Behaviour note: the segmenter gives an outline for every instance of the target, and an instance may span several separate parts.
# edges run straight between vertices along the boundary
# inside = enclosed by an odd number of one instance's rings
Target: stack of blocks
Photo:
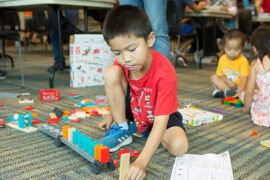
[[[96,160],[103,164],[106,163],[108,163],[110,160],[110,152],[109,148],[100,144],[96,141],[92,141],[91,137],[87,137],[86,134],[82,134],[74,128],[70,128],[70,126],[63,126],[63,139],[66,139],[76,145],[77,144],[79,148],[83,149],[83,151],[88,152],[90,156],[93,156],[95,160]]]
[[[66,145],[76,152],[91,163],[91,168],[93,173],[98,174],[100,170],[101,165],[103,164],[107,164],[107,168],[113,170],[116,168],[110,160],[110,149],[107,147],[100,144],[96,141],[92,141],[92,137],[87,137],[86,134],[81,134],[81,132],[69,126],[63,126],[62,129],[62,133],[57,133],[55,132],[60,132],[60,130],[46,124],[44,124],[42,128],[42,126],[38,127],[38,130],[45,134],[50,136],[54,138],[56,141],[56,145],[59,147],[62,143]]]
[[[221,104],[223,104],[227,106],[242,107],[243,107],[243,105],[241,101],[242,100],[236,99],[238,98],[229,97],[225,97],[224,100],[221,100]]]

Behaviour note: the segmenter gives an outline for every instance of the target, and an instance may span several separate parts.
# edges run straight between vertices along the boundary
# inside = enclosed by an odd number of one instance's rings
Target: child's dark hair
[[[245,37],[243,33],[239,30],[230,30],[227,32],[226,33],[224,37],[226,43],[228,39],[229,40],[234,39],[239,39],[241,40],[241,44],[242,48],[244,47],[245,43]]]
[[[135,35],[137,37],[142,37],[147,41],[149,35],[152,31],[152,27],[150,21],[147,16],[147,15],[144,10],[140,9],[137,7],[129,5],[121,5],[123,6],[118,6],[112,9],[106,16],[103,26],[103,31],[102,31],[104,38],[107,42],[115,37],[120,36],[127,35],[127,36],[131,35]]]
[[[263,25],[265,26],[260,26],[253,32],[250,40],[252,45],[255,47],[258,52],[257,56],[260,60],[264,59],[262,58],[267,55],[270,59],[270,26]]]

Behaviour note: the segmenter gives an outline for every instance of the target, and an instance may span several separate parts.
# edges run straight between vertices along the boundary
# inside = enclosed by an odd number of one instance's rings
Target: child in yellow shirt
[[[239,97],[242,92],[243,92],[245,88],[247,83],[247,79],[249,75],[249,64],[247,59],[242,55],[242,51],[245,43],[244,39],[244,35],[238,30],[231,30],[226,33],[224,37],[225,41],[225,45],[224,49],[225,53],[219,60],[218,66],[215,74],[211,76],[210,80],[213,85],[214,89],[212,96],[217,98],[220,97],[229,97],[227,96]]]

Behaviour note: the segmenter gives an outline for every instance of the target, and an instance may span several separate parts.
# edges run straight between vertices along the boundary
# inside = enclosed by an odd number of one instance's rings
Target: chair
[[[198,41],[199,43],[197,33],[191,33],[181,34],[181,36],[178,32],[178,13],[176,7],[176,6],[173,0],[168,0],[167,3],[167,9],[166,14],[169,31],[170,41],[178,40],[177,41],[176,46],[172,45],[171,44],[171,49],[175,52],[172,61],[173,66],[175,67],[176,65],[177,58],[180,53],[179,50],[181,38],[196,38],[196,52],[198,49],[198,45],[199,47]]]
[[[0,36],[2,48],[2,61],[5,72],[6,70],[6,66],[5,57],[7,57],[5,51],[5,40],[12,40],[17,41],[17,43],[19,50],[19,54],[20,68],[21,74],[22,86],[21,84],[20,88],[23,88],[25,84],[24,83],[24,78],[23,65],[22,54],[22,50],[21,45],[19,32],[14,30],[5,30],[3,29],[4,21],[3,23],[3,18],[0,18],[1,22],[0,23]],[[1,13],[1,17],[5,17],[3,15],[5,14]]]

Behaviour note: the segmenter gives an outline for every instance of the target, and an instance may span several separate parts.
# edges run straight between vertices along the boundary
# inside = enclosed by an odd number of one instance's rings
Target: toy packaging
[[[261,139],[260,144],[269,148],[270,148],[270,139],[266,139],[268,140],[262,140]]]
[[[104,85],[104,73],[105,69],[113,63],[115,59],[114,56],[109,47],[103,38],[102,34],[77,34],[72,36],[70,42],[71,42],[70,47],[70,86],[75,88],[80,87],[86,87],[91,86]]]
[[[216,113],[199,109],[197,108],[191,107],[188,107],[179,109],[178,110],[181,114],[183,118],[183,123],[194,127],[195,126],[199,126],[214,122],[220,121],[223,119],[223,115]]]

